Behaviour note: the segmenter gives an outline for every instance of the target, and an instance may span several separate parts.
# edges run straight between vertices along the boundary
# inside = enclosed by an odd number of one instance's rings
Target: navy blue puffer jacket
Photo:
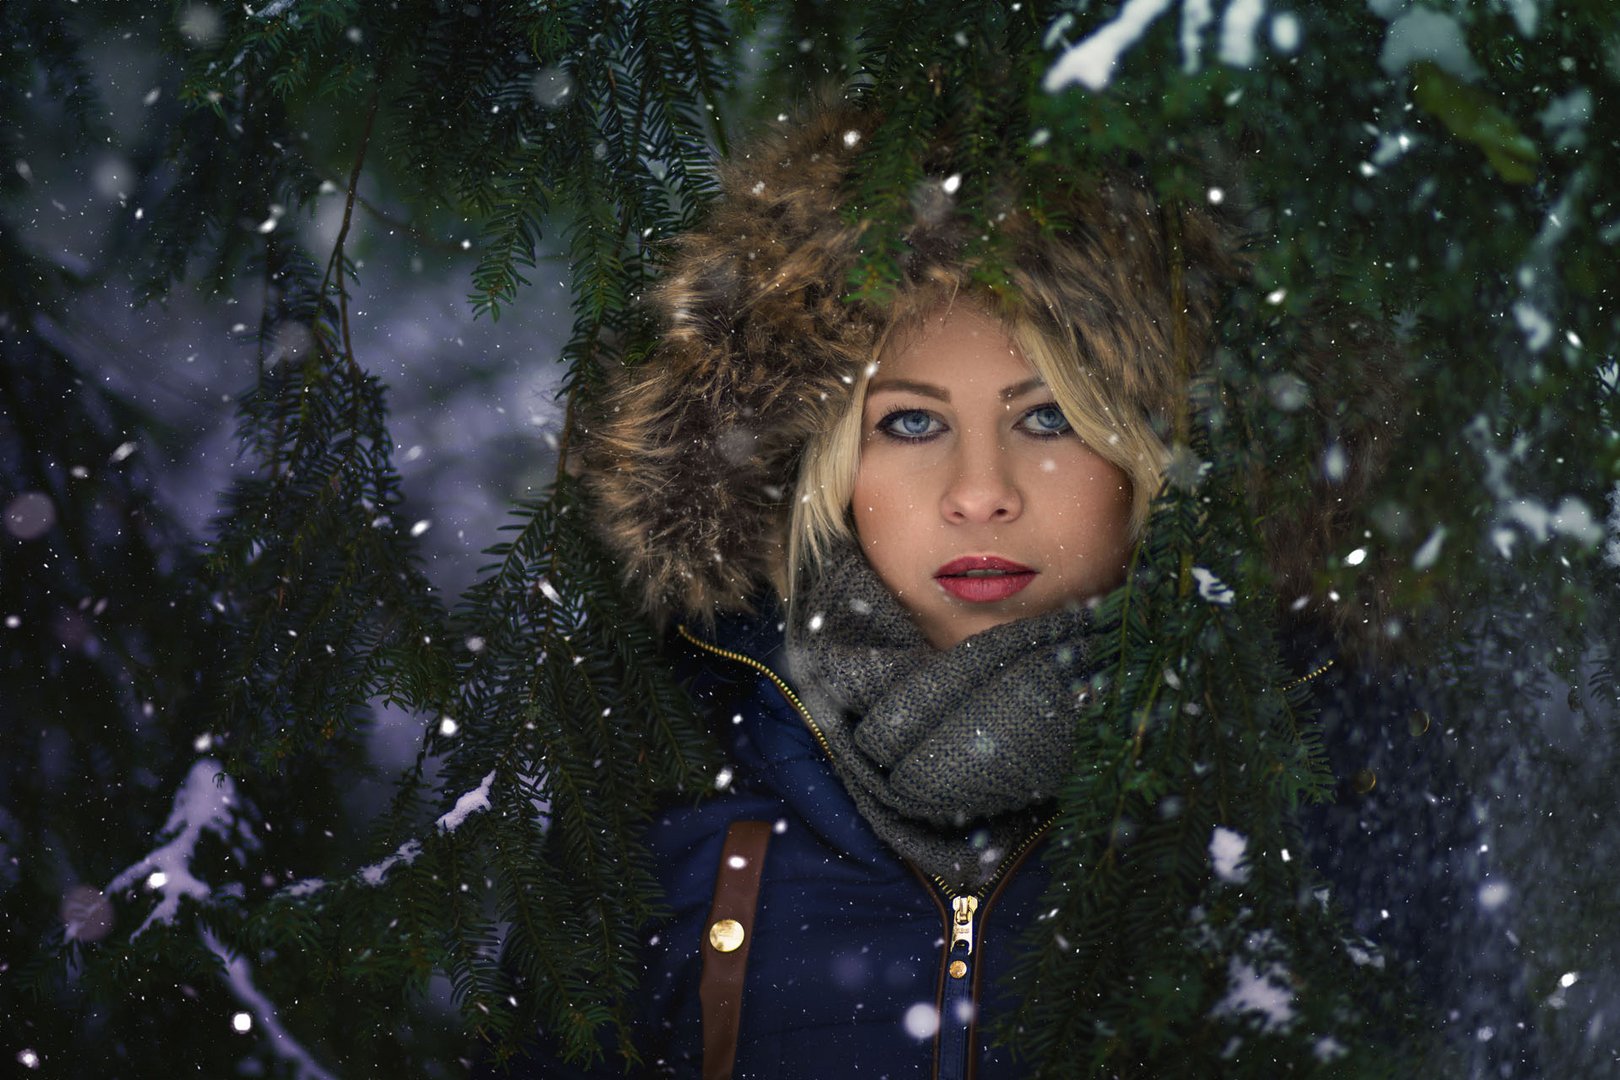
[[[729,619],[707,639],[683,628],[674,647],[696,702],[721,731],[730,773],[724,792],[696,807],[681,805],[655,820],[647,834],[671,917],[650,932],[633,1034],[646,1066],[635,1075],[704,1076],[704,1013],[699,994],[729,830],[738,822],[761,822],[770,830],[748,944],[732,1072],[735,1078],[1006,1078],[1026,1075],[1011,1047],[991,1044],[990,1031],[1022,994],[1008,970],[1049,882],[1039,834],[1010,854],[996,879],[974,900],[965,944],[955,922],[964,901],[927,879],[876,836],[857,811],[781,669],[781,627],[772,620]],[[1351,922],[1415,977],[1413,991],[1437,1006],[1428,1010],[1447,1076],[1537,1076],[1533,1034],[1513,955],[1483,942],[1514,940],[1503,926],[1485,926],[1471,896],[1487,869],[1481,865],[1453,866],[1430,849],[1467,850],[1472,832],[1451,813],[1462,800],[1443,745],[1419,738],[1370,738],[1412,708],[1405,694],[1335,669],[1316,683],[1326,743],[1340,775],[1377,774],[1377,799],[1346,788],[1337,802],[1306,814],[1307,846]],[[624,1077],[624,1067],[614,1055],[591,1071],[565,1066],[552,1057],[541,1042],[509,1075],[528,1078]],[[1295,659],[1301,671],[1320,668],[1320,653],[1306,648]],[[1488,1020],[1494,1034],[1487,1044],[1476,1032]]]
[[[647,836],[672,916],[651,937],[638,1003],[635,1038],[649,1075],[702,1076],[703,1020],[698,990],[708,941],[711,909],[728,829],[739,820],[770,823],[748,953],[733,1074],[736,1078],[1005,1078],[1023,1074],[1007,1048],[990,1044],[990,1021],[1017,1000],[1017,987],[1004,979],[1018,935],[1031,919],[1047,880],[1039,859],[1039,837],[1010,853],[999,876],[978,896],[964,934],[952,926],[965,902],[925,878],[874,834],[853,804],[786,681],[780,675],[780,631],[774,624],[733,621],[708,639],[682,633],[694,698],[724,729],[730,779],[725,792],[695,808],[684,806],[655,821]],[[613,1059],[589,1072],[564,1066],[541,1053],[511,1075],[539,1077],[623,1077],[622,1065]]]

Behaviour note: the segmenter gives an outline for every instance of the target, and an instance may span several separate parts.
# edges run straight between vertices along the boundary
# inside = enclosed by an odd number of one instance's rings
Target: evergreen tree
[[[229,1074],[248,1055],[278,1075],[452,1074],[469,1054],[510,1055],[540,1026],[578,1058],[605,1042],[634,1063],[624,1008],[659,901],[637,832],[656,806],[709,793],[722,761],[586,528],[587,498],[568,470],[577,419],[612,367],[644,358],[656,332],[635,305],[665,242],[703,213],[716,155],[824,88],[878,111],[850,213],[871,222],[873,243],[849,291],[880,296],[918,201],[945,197],[984,226],[983,274],[994,284],[997,199],[1141,164],[1167,207],[1228,201],[1254,210],[1253,288],[1235,298],[1174,438],[1177,459],[1133,580],[1100,613],[1112,642],[1080,725],[1082,763],[1060,803],[1053,866],[1068,883],[1024,943],[1032,991],[1006,1032],[1047,1075],[1274,1074],[1279,1067],[1373,1076],[1395,1067],[1370,1044],[1399,1030],[1404,1009],[1354,963],[1363,949],[1317,901],[1285,808],[1332,786],[1300,682],[1284,665],[1272,595],[1335,628],[1347,656],[1412,672],[1511,883],[1546,1071],[1588,1076],[1606,1063],[1594,996],[1611,991],[1615,901],[1604,880],[1620,640],[1620,330],[1613,254],[1620,212],[1604,180],[1620,171],[1620,25],[1604,0],[1437,4],[1350,0],[1268,12],[1261,3],[1154,2],[568,0],[547,5],[301,0],[163,7],[11,0],[0,19],[0,477],[5,750],[0,770],[0,1008],[14,1060],[71,1075]],[[475,587],[450,605],[428,583],[391,452],[387,395],[349,327],[366,273],[348,246],[364,179],[426,235],[466,236],[476,259],[468,303],[493,319],[522,299],[538,259],[566,259],[574,303],[555,485],[514,517]],[[139,440],[163,437],[136,403],[99,387],[73,344],[92,289],[113,280],[155,304],[185,283],[259,299],[248,329],[258,360],[237,400],[243,462],[198,547],[155,501]],[[34,218],[46,155],[81,170],[115,137],[133,172],[112,228],[86,256],[64,255]],[[386,702],[423,717],[422,753],[364,837],[339,807],[373,709]],[[124,39],[160,58],[160,92],[133,138],[111,129],[97,91],[97,50]],[[1256,980],[1301,987],[1293,1021],[1225,1007],[1236,963]],[[312,209],[325,177],[346,178],[336,242],[317,252],[282,225]],[[1277,522],[1343,501],[1311,548],[1276,557]],[[458,1022],[434,1032],[420,1001],[436,973],[452,982]],[[1548,688],[1568,696],[1563,739],[1546,740]],[[1446,1071],[1463,1050],[1417,1046]],[[248,1042],[223,1037],[240,1014]]]

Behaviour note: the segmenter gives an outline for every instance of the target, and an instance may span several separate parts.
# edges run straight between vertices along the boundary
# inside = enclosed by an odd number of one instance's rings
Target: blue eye
[[[1046,404],[1032,409],[1021,419],[1020,425],[1028,432],[1040,436],[1052,436],[1064,434],[1070,430],[1070,425],[1060,408],[1054,404]]]
[[[928,411],[917,409],[900,409],[886,415],[877,425],[878,430],[893,437],[905,440],[921,440],[929,438],[944,430],[944,426]]]

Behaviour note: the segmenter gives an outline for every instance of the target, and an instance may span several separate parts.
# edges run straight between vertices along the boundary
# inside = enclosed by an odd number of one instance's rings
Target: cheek
[[[851,510],[858,532],[883,532],[886,524],[899,515],[906,504],[904,485],[897,482],[897,470],[884,460],[880,447],[878,453],[864,452],[857,469],[851,497]]]
[[[874,549],[885,547],[885,535],[895,516],[894,492],[864,470],[858,476],[853,490],[851,510],[854,527],[863,548],[870,555]]]
[[[908,547],[907,538],[914,535],[914,492],[906,482],[904,473],[884,468],[882,462],[863,458],[852,492],[851,516],[860,547],[881,580],[893,590]]]
[[[1122,521],[1128,519],[1132,503],[1132,486],[1128,478],[1121,470],[1111,465],[1089,466],[1084,473],[1086,478],[1078,493],[1078,498],[1089,513],[1110,521]]]
[[[1130,480],[1123,471],[1107,462],[1086,461],[1067,467],[1059,466],[1057,474],[1074,478],[1061,498],[1062,516],[1061,533],[1069,538],[1069,548],[1093,557],[1112,558],[1128,550],[1133,498]]]

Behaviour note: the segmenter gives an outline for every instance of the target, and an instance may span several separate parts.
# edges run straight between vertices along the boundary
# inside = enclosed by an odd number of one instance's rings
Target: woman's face
[[[869,383],[863,408],[861,452],[852,501],[855,528],[868,562],[936,648],[945,649],[995,625],[1051,611],[1107,591],[1124,579],[1133,493],[1127,475],[1081,442],[1022,353],[995,320],[960,302],[929,317],[921,330],[892,345]]]

